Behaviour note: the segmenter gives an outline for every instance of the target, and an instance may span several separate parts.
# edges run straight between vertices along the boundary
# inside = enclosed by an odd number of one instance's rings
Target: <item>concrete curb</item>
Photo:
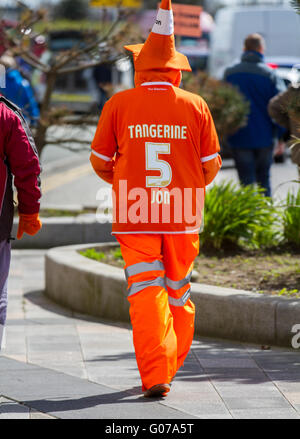
[[[31,236],[24,234],[21,240],[15,239],[12,243],[12,249],[48,249],[59,246],[64,246],[78,244],[85,244],[93,242],[96,240],[99,242],[111,242],[115,239],[111,234],[111,229],[112,225],[110,222],[100,223],[95,221],[95,214],[85,214],[76,216],[41,218],[42,222],[42,228],[37,235]],[[12,236],[16,238],[18,226],[18,218],[14,218]]]
[[[201,284],[192,283],[192,299],[196,307],[195,333],[199,335],[272,345],[286,346],[291,347],[291,340],[294,335],[291,331],[293,324],[300,324],[300,300],[286,298],[278,296],[265,296],[247,291]],[[46,295],[57,302],[75,311],[99,317],[128,322],[129,318],[129,306],[126,296],[126,283],[123,270],[112,266],[88,259],[77,252],[91,247],[100,248],[104,250],[116,244],[96,244],[78,245],[51,249],[46,256]]]

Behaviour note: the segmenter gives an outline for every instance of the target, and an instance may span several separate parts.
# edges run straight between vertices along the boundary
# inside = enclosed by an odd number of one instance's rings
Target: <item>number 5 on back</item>
[[[172,170],[170,164],[164,160],[158,159],[158,154],[170,154],[170,143],[160,143],[146,142],[146,171],[153,170],[160,171],[160,176],[146,176],[146,187],[164,187],[168,186],[171,182],[172,178]]]

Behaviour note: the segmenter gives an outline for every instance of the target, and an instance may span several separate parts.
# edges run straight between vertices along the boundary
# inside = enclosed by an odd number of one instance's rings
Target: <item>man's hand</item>
[[[38,213],[34,214],[25,214],[19,213],[19,225],[17,235],[17,239],[21,239],[24,233],[26,233],[30,235],[34,235],[41,229],[42,225]]]

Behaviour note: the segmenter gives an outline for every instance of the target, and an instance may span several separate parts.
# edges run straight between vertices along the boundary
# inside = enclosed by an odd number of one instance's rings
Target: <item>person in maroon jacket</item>
[[[17,190],[18,198],[18,203],[19,225],[17,234],[17,238],[21,239],[24,233],[32,235],[38,232],[41,227],[41,222],[39,218],[39,209],[40,205],[39,200],[41,196],[39,175],[41,170],[37,152],[32,135],[24,118],[19,108],[7,99],[0,95],[0,351],[2,346],[7,306],[7,283],[10,261],[10,244],[14,210],[13,200],[12,179],[14,175],[14,184]]]

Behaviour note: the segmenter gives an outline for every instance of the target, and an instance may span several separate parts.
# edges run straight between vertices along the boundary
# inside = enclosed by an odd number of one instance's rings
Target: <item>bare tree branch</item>
[[[43,78],[44,89],[40,104],[40,117],[34,132],[35,141],[39,154],[47,144],[61,146],[72,151],[78,151],[80,146],[90,148],[90,141],[82,140],[82,133],[77,136],[77,131],[80,127],[87,135],[92,137],[99,118],[91,104],[89,113],[81,117],[76,116],[68,106],[54,106],[52,100],[52,95],[60,75],[66,75],[96,67],[104,63],[114,63],[123,56],[121,48],[121,41],[133,33],[130,26],[119,19],[124,17],[123,11],[119,10],[118,17],[113,21],[98,28],[80,32],[80,41],[70,49],[53,53],[45,63],[28,50],[28,43],[33,42],[37,34],[34,30],[34,25],[46,17],[46,11],[30,9],[20,0],[19,4],[24,7],[25,12],[16,27],[5,33],[5,45],[10,48],[13,54],[19,56],[32,67],[44,73]],[[56,126],[66,128],[56,133],[58,138],[53,138],[51,128]],[[50,35],[50,27],[42,33]],[[64,131],[68,138],[64,138]],[[69,145],[77,145],[77,148]]]
[[[86,151],[90,151],[90,142],[82,142],[72,139],[70,140],[65,142],[65,141],[58,140],[60,141],[55,140],[51,141],[46,140],[46,145],[54,145],[69,151],[73,152]],[[65,143],[77,143],[82,146],[79,147],[78,148],[66,145]],[[85,146],[82,145],[87,145]]]
[[[19,57],[20,56],[31,66],[46,73],[50,70],[48,66],[40,62],[38,63],[32,58],[28,52],[17,51],[16,53]]]
[[[95,117],[90,117],[90,119],[87,118],[90,116],[84,116],[84,115],[73,117],[75,116],[70,115],[70,116],[66,115],[59,118],[58,123],[56,123],[56,121],[51,125],[53,126],[57,125],[61,127],[66,126],[71,126],[78,127],[86,129],[90,126],[94,126],[98,121],[98,115],[95,115]]]
[[[44,63],[36,56],[32,53],[28,51],[28,49],[26,50],[18,50],[17,53],[18,55],[24,57],[25,55],[27,59],[32,61],[35,65],[40,66],[39,68],[44,71],[48,71],[48,66]]]
[[[106,62],[109,60],[102,59],[101,60],[83,64],[80,64],[76,66],[63,69],[57,71],[57,74],[63,74],[70,73],[83,70],[90,68],[92,68],[100,65],[104,63],[102,62]],[[121,56],[119,55],[120,56],[116,56],[116,58],[108,61],[111,63],[113,63],[119,59],[120,59]]]
[[[93,126],[97,125],[99,117],[98,115],[95,115],[95,117],[87,116],[88,117],[76,118],[69,118],[69,119],[66,117],[61,119],[59,123],[60,125],[64,125],[83,126],[81,125],[89,126]]]
[[[75,143],[87,145],[90,145],[90,140],[82,140],[76,139],[70,138],[72,139],[59,139],[47,140],[47,144],[55,144],[57,145],[65,143]]]
[[[59,63],[55,64],[55,69],[58,70],[75,59],[78,59],[82,54],[86,54],[90,52],[100,45],[102,43],[108,39],[119,22],[119,16],[112,24],[110,28],[106,34],[100,38],[96,39],[93,43],[79,50],[76,50],[74,53],[67,55],[65,59]]]

